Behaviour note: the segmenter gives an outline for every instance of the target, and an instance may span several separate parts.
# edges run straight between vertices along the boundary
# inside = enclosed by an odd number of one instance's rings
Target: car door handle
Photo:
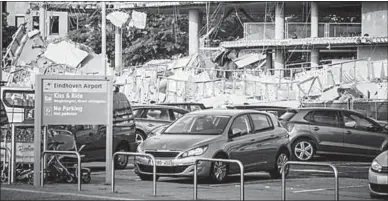
[[[149,127],[155,126],[152,124],[148,124]]]
[[[318,131],[319,129],[319,127],[314,127],[313,129],[314,131]]]
[[[274,135],[270,135],[270,138],[276,138],[278,136]]]
[[[257,141],[254,139],[249,140],[252,142]]]
[[[351,135],[353,133],[350,131],[346,131],[346,134]]]

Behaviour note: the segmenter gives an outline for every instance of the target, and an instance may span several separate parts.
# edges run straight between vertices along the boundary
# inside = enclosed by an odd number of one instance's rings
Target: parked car
[[[293,155],[296,160],[307,161],[313,158],[314,155],[318,154],[352,155],[359,156],[374,157],[388,148],[388,129],[382,126],[372,119],[367,117],[360,113],[349,110],[330,108],[301,108],[289,110],[280,117],[280,121],[290,134],[290,139]]]
[[[281,167],[290,157],[290,148],[288,145],[289,140],[287,131],[282,127],[275,116],[269,113],[262,112],[251,110],[216,110],[212,109],[192,112],[185,115],[170,125],[159,135],[149,138],[139,145],[137,151],[141,153],[147,153],[151,154],[156,158],[157,172],[157,176],[176,176],[191,177],[193,174],[193,163],[196,158],[209,158],[232,159],[240,160],[243,163],[245,172],[262,171],[268,171],[272,177],[277,178],[281,177]],[[240,168],[235,164],[229,164],[222,162],[200,162],[198,165],[198,176],[201,177],[211,178],[215,183],[224,182],[228,174],[238,173]],[[135,157],[135,173],[143,180],[152,180],[152,169],[151,162],[148,158],[140,157]]]
[[[165,105],[179,107],[187,110],[191,112],[194,111],[207,109],[211,109],[206,107],[205,108],[204,104],[200,103],[193,103],[191,102],[187,103],[183,102],[181,103],[177,102],[179,103],[160,103],[157,105]]]
[[[369,175],[368,175],[370,194],[373,199],[374,198],[382,196],[387,196],[388,198],[388,151],[384,151],[384,152],[377,156],[373,161],[370,168],[369,169]]]
[[[160,126],[168,124],[183,116],[190,111],[177,107],[170,106],[166,105],[137,105],[133,106],[133,110],[134,116],[136,123],[136,143],[139,144],[147,138],[147,134],[154,128]]]
[[[278,117],[282,116],[289,108],[289,107],[278,106],[260,105],[247,105],[243,104],[245,105],[227,105],[226,108],[229,109],[251,109],[259,111],[263,111],[271,113]]]
[[[130,151],[135,152],[137,147],[135,140],[135,130],[136,126],[129,101],[123,93],[115,92],[113,94],[113,148],[114,152],[119,151]],[[105,161],[106,141],[106,125],[57,125],[48,127],[63,129],[70,131],[75,135],[77,146],[86,145],[79,154],[85,155],[82,159],[83,162],[98,161]],[[34,90],[18,88],[2,88],[1,93],[1,102],[4,103],[9,123],[14,122],[26,124],[34,124],[34,107],[35,105]],[[121,169],[126,167],[128,162],[128,157],[120,155],[114,159],[116,168]]]

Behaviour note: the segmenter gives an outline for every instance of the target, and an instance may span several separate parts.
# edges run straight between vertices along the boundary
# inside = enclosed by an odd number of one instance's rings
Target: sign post
[[[96,76],[62,76],[36,75],[36,88],[35,92],[36,102],[35,106],[34,141],[34,186],[39,186],[40,184],[41,147],[42,138],[41,127],[51,125],[83,125],[87,124],[96,125],[106,125],[107,129],[107,144],[106,148],[107,156],[107,174],[109,174],[111,165],[112,149],[112,126],[113,112],[112,108],[113,100],[113,88],[112,77]],[[43,142],[47,143],[47,139],[43,139]],[[43,146],[46,147],[45,143]]]

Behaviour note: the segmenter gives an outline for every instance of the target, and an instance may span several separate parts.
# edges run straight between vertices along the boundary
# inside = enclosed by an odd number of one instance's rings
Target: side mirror
[[[237,128],[233,128],[231,131],[230,135],[228,136],[231,138],[236,137],[240,135],[241,135],[242,132],[241,129]]]

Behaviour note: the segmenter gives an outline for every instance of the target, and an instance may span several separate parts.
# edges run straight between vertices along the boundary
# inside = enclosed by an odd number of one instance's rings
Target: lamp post
[[[122,64],[122,27],[125,22],[129,19],[129,15],[126,13],[116,11],[107,15],[107,19],[114,25],[115,25],[115,69],[116,73],[121,74]]]

